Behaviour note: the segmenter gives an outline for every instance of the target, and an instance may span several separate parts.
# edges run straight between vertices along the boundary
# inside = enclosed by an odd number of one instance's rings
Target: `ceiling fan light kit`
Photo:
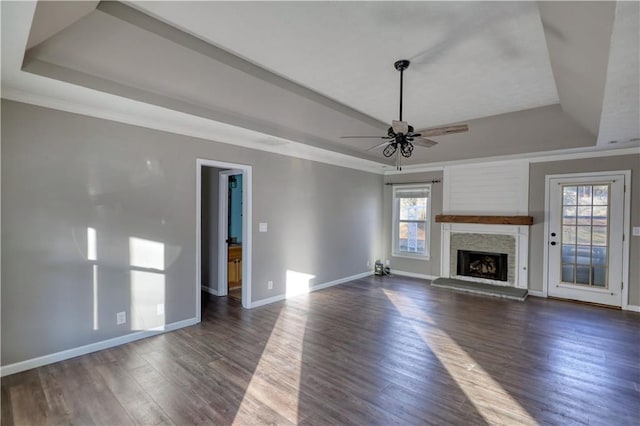
[[[388,158],[396,154],[396,168],[401,171],[401,157],[410,158],[413,152],[414,144],[420,146],[428,148],[437,145],[437,142],[424,137],[423,134],[431,136],[437,136],[467,131],[469,126],[465,125],[451,126],[429,129],[420,132],[414,133],[414,127],[410,125],[402,119],[403,107],[403,72],[410,66],[410,61],[405,59],[395,61],[394,66],[400,73],[400,90],[399,113],[399,120],[393,120],[391,125],[388,129],[386,136],[345,136],[341,138],[379,138],[386,141],[367,150],[373,150],[384,146],[383,155]]]

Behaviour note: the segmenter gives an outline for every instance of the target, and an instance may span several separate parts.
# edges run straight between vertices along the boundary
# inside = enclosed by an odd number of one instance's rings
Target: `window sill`
[[[416,260],[422,260],[426,261],[430,260],[430,256],[428,255],[421,255],[406,253],[392,253],[392,257],[403,258],[413,259]]]

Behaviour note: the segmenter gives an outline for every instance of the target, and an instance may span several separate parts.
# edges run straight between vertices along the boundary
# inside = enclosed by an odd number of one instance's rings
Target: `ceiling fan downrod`
[[[403,95],[403,72],[408,68],[410,64],[410,60],[397,60],[394,64],[395,69],[400,71],[400,91],[399,114],[399,121],[403,121],[402,117]]]

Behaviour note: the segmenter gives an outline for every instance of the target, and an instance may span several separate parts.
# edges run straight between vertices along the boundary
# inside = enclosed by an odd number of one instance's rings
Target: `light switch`
[[[635,225],[632,229],[632,235],[635,236],[640,236],[640,227],[636,226]]]
[[[259,232],[267,232],[268,226],[268,224],[266,223],[259,223]]]

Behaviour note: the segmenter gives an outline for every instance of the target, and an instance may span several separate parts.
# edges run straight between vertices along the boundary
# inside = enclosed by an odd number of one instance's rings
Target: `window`
[[[595,185],[588,184],[584,185],[562,185],[562,232],[561,236],[562,262],[561,281],[565,283],[574,284],[604,288],[608,288],[608,262],[609,208],[610,184],[603,184]]]
[[[392,252],[393,256],[429,259],[430,223],[430,199],[431,185],[397,185],[393,187],[393,245]]]

